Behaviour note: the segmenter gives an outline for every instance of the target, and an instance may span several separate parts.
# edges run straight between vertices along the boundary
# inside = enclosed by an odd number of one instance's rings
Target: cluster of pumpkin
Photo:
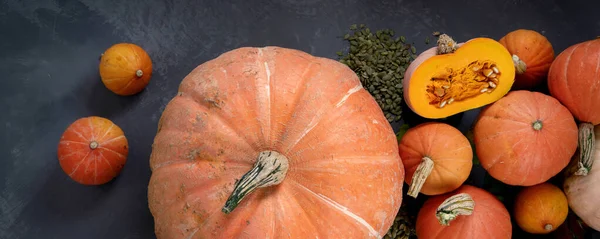
[[[554,231],[566,220],[570,208],[591,228],[600,230],[600,208],[596,202],[600,195],[598,166],[592,168],[594,161],[600,160],[600,149],[594,145],[600,129],[600,113],[597,109],[600,105],[600,40],[592,40],[570,46],[555,58],[551,43],[538,32],[521,29],[509,33],[498,41],[487,38],[477,38],[459,45],[447,36],[438,40],[438,46],[422,53],[408,69],[405,81],[405,96],[407,103],[414,112],[426,118],[442,118],[485,105],[472,128],[473,144],[457,129],[445,123],[428,122],[409,129],[399,141],[399,152],[407,172],[405,180],[410,187],[407,195],[415,197],[420,193],[431,196],[420,210],[415,229],[419,238],[436,238],[443,235],[453,238],[511,238],[511,215],[503,204],[488,191],[464,184],[471,171],[474,150],[482,166],[492,177],[505,184],[523,187],[516,198],[513,216],[518,226],[529,233],[544,234]],[[547,181],[562,172],[565,176],[563,190]],[[550,95],[529,91],[547,80]],[[440,100],[454,99],[452,104],[439,104]],[[492,85],[488,82],[491,75],[495,79]],[[485,67],[493,69],[484,72]]]
[[[177,94],[166,107],[159,121],[150,159],[152,174],[148,187],[148,204],[155,221],[155,232],[158,238],[233,238],[243,235],[247,238],[311,238],[317,235],[324,238],[381,238],[391,226],[402,201],[404,180],[410,186],[408,195],[415,197],[420,193],[432,196],[421,209],[417,221],[418,238],[434,238],[440,235],[457,238],[510,238],[512,232],[509,212],[490,192],[464,184],[472,168],[473,149],[469,141],[460,131],[444,123],[428,122],[409,129],[399,142],[377,103],[361,85],[357,75],[344,65],[331,59],[315,57],[301,51],[277,47],[252,48],[245,47],[232,50],[200,65],[184,78]],[[507,184],[525,186],[519,197],[514,217],[524,230],[535,233],[546,233],[555,229],[564,221],[568,204],[591,228],[600,229],[599,208],[593,201],[600,196],[600,190],[594,185],[600,174],[592,165],[596,157],[594,126],[600,122],[600,112],[594,108],[600,99],[597,93],[600,40],[581,43],[568,48],[555,59],[551,44],[537,32],[518,30],[497,41],[482,37],[458,44],[445,34],[441,36],[436,47],[421,54],[406,71],[403,94],[411,110],[425,118],[438,119],[486,105],[473,128],[475,152],[484,168],[495,178]],[[108,182],[120,172],[127,158],[128,144],[122,130],[108,119],[92,116],[75,121],[64,133],[59,143],[58,158],[65,173],[81,184],[96,185]],[[132,44],[118,44],[105,51],[100,64],[100,74],[106,87],[120,96],[139,93],[148,83],[153,66],[146,52]],[[563,190],[546,182],[569,166],[569,161],[574,163]],[[528,88],[547,79],[551,95],[524,90],[509,91],[518,87]],[[579,132],[575,119],[581,122]]]

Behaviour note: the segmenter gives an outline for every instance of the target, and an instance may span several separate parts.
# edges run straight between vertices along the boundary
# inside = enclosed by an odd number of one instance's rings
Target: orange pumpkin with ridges
[[[356,74],[343,64],[333,60],[315,57],[297,50],[276,47],[256,48],[245,47],[230,51],[197,67],[182,80],[178,93],[166,107],[161,117],[150,160],[152,172],[148,190],[149,207],[155,221],[155,233],[158,238],[380,238],[390,229],[401,204],[404,173],[394,132],[376,102],[362,86]]]
[[[134,95],[142,91],[149,83],[152,73],[152,63],[150,58],[146,51],[136,44],[128,43],[118,43],[107,49],[102,55],[100,60],[99,71],[103,84],[111,91],[116,94],[124,96]]]
[[[510,32],[499,40],[499,43],[506,47],[512,56],[516,71],[515,81],[512,88],[516,90],[523,89],[529,89],[538,85],[546,79],[550,67],[554,59],[554,50],[547,38],[536,31],[525,29],[520,29]]]
[[[128,142],[121,128],[108,119],[94,116],[79,119],[72,123],[64,132],[59,141],[57,153],[59,162],[61,167],[66,174],[75,181],[81,184],[88,185],[98,185],[106,183],[110,181],[120,173],[127,160],[129,150],[128,146]]]

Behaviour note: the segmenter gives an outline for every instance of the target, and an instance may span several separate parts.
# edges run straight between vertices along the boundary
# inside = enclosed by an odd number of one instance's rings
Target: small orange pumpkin
[[[482,110],[473,130],[476,153],[481,164],[493,178],[510,185],[530,186],[544,182],[557,174],[566,167],[577,148],[578,133],[577,126],[573,117],[566,107],[552,97],[538,92],[532,92],[524,90],[511,92],[501,99]]]
[[[146,51],[137,45],[130,43],[118,43],[107,49],[103,54],[100,61],[99,70],[102,82],[108,89],[116,94],[124,96],[137,94],[147,86],[150,80],[152,73],[152,63],[150,58]]]
[[[516,72],[515,80],[512,89],[527,89],[535,87],[545,80],[551,65],[554,59],[554,51],[552,45],[547,38],[536,31],[525,29],[519,29],[509,33],[500,39],[499,42],[511,53]]]
[[[567,198],[561,189],[556,186],[546,182],[539,184],[523,188],[516,196],[514,210],[514,218],[520,228],[529,233],[536,234],[547,234],[556,230],[566,219],[569,212],[569,207]]]
[[[399,144],[399,153],[405,168],[406,172],[405,182],[410,186],[408,195],[416,198],[419,192],[428,195],[437,195],[453,191],[462,185],[468,177],[472,168],[472,164],[473,152],[469,140],[457,129],[445,123],[433,122],[426,122],[409,129],[402,138]]]
[[[94,116],[79,119],[72,123],[64,132],[59,141],[57,153],[59,162],[61,167],[66,174],[75,181],[81,184],[88,185],[99,185],[109,182],[119,174],[126,162],[128,154],[128,142],[121,128],[108,119]]]
[[[469,185],[464,185],[452,192],[440,195],[433,196],[426,201],[418,213],[416,224],[416,234],[419,239],[437,239],[441,238],[448,239],[510,239],[512,235],[512,227],[510,215],[508,211],[502,203],[492,194],[482,189]]]

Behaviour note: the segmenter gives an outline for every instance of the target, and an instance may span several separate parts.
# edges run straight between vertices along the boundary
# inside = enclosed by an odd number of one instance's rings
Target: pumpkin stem
[[[136,71],[136,76],[138,77],[142,77],[143,75],[143,71],[140,69]]]
[[[518,74],[522,74],[526,72],[527,66],[525,62],[521,60],[518,56],[513,54],[512,57],[513,63],[515,67],[517,75]]]
[[[252,169],[243,175],[240,180],[237,180],[232,193],[227,200],[222,210],[226,215],[235,209],[244,197],[258,188],[266,187],[278,184],[282,182],[286,175],[289,165],[288,159],[283,155],[274,151],[264,151],[259,153],[258,158]]]
[[[92,141],[89,145],[90,149],[96,149],[99,145],[96,141]]]
[[[436,213],[436,217],[439,223],[444,226],[448,226],[450,222],[460,215],[471,215],[474,209],[475,203],[471,196],[465,193],[461,193],[450,197],[445,200],[437,209]]]
[[[438,39],[437,42],[437,54],[440,55],[445,54],[452,53],[458,49],[458,45],[457,42],[452,39],[449,35],[445,34],[441,34]]]
[[[546,224],[545,226],[544,224],[544,229],[547,231],[551,231],[553,228],[554,227],[550,224]]]
[[[532,123],[532,126],[534,130],[538,131],[542,129],[543,128],[543,124],[540,120],[536,120],[536,121]]]
[[[432,159],[426,156],[422,158],[422,161],[417,167],[414,174],[413,174],[411,183],[409,189],[407,193],[408,195],[414,197],[412,198],[416,198],[420,191],[423,185],[430,174],[434,166],[434,163]]]
[[[587,176],[592,167],[593,163],[593,159],[595,144],[595,140],[594,125],[590,123],[580,123],[579,126],[578,136],[579,154],[579,159],[577,169],[577,171],[573,174],[581,176]]]

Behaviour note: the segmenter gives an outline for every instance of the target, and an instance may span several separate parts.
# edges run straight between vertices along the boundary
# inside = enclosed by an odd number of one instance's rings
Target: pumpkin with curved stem
[[[391,226],[401,204],[404,170],[398,154],[398,145],[393,130],[375,101],[361,85],[355,73],[343,64],[330,59],[318,58],[297,50],[276,47],[256,48],[245,47],[230,51],[195,68],[181,83],[178,93],[167,106],[162,114],[154,141],[150,162],[152,173],[148,190],[149,207],[155,221],[155,231],[158,238],[315,238],[381,238]]]
[[[582,165],[580,164],[579,157],[580,152],[574,155],[570,165],[566,171],[567,174],[563,185],[563,189],[567,197],[570,208],[584,221],[586,225],[596,230],[600,231],[600,204],[597,203],[600,196],[600,188],[598,185],[600,182],[600,158],[600,145],[595,144],[594,148],[590,153],[591,158],[596,166],[591,168],[586,175],[578,174]],[[596,141],[600,140],[600,126],[594,126],[594,136]]]
[[[562,190],[552,184],[547,182],[524,188],[517,194],[515,201],[514,214],[515,220],[520,228],[529,233],[536,234],[547,234],[554,231],[566,220],[569,210],[567,199]]]
[[[99,71],[103,84],[111,91],[116,94],[124,96],[133,95],[139,93],[146,87],[150,80],[152,73],[152,63],[150,58],[146,51],[139,46],[131,43],[117,43],[108,48],[102,55],[100,60]]]
[[[60,139],[57,152],[59,162],[61,167],[66,174],[75,181],[84,185],[98,185],[106,183],[110,181],[120,173],[127,159],[128,153],[128,142],[121,128],[108,119],[94,116],[79,119],[74,122],[65,130]]]
[[[460,239],[479,239],[483,238],[496,239],[512,238],[512,226],[509,212],[505,207],[495,196],[484,190],[470,185],[464,185],[452,192],[431,197],[424,203],[417,216],[416,227],[416,234],[419,239],[433,239],[437,238]]]
[[[515,81],[512,88],[518,90],[531,88],[536,86],[546,79],[549,69],[554,59],[554,51],[552,45],[547,38],[536,31],[525,29],[518,29],[507,34],[499,40],[499,43],[506,47],[512,56],[516,71]]]
[[[575,118],[580,122],[579,127],[579,143],[580,153],[579,166],[577,174],[586,176],[592,168],[594,161],[592,157],[595,146],[594,125],[600,124],[600,94],[597,93],[600,89],[600,39],[595,39],[576,44],[569,47],[559,54],[551,65],[548,75],[548,87],[551,95],[557,99],[568,108]]]
[[[431,122],[421,124],[409,129],[402,138],[399,144],[399,152],[406,171],[405,181],[410,186],[408,195],[416,198],[419,192],[428,195],[436,195],[446,193],[454,190],[461,186],[469,176],[472,166],[473,152],[469,140],[457,129],[445,123]]]
[[[443,118],[492,103],[504,96],[511,88],[514,82],[515,72],[511,56],[505,47],[493,39],[485,38],[476,38],[463,43],[459,44],[447,35],[443,33],[438,40],[438,46],[429,49],[422,53],[410,64],[405,73],[403,84],[403,93],[407,106],[414,112],[422,117],[434,119]]]
[[[573,117],[567,108],[551,96],[536,92],[521,90],[511,92],[501,99],[481,111],[473,131],[476,153],[481,164],[492,177],[506,184],[512,185],[529,186],[544,182],[557,174],[567,166],[577,147],[577,126]]]

